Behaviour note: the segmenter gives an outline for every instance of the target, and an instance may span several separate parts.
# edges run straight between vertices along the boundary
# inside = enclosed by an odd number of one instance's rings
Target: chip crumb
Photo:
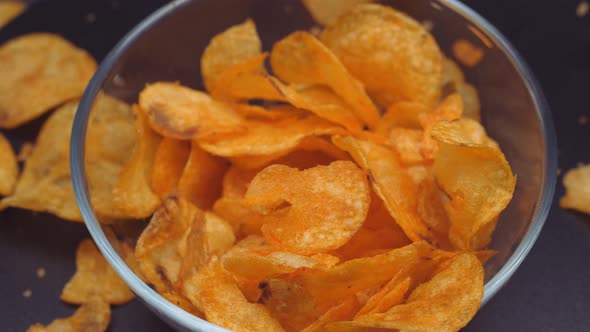
[[[33,143],[29,142],[25,142],[21,147],[18,154],[17,159],[18,161],[23,162],[27,160],[31,154],[33,150],[34,146]]]
[[[589,118],[587,115],[580,115],[578,118],[578,123],[581,125],[587,125],[590,119]]]
[[[579,3],[576,9],[576,15],[581,18],[586,16],[590,10],[590,4],[586,1],[584,0]]]
[[[452,52],[456,59],[460,61],[464,65],[468,67],[473,67],[479,64],[483,58],[485,54],[482,48],[478,47],[469,41],[462,39],[458,39],[453,43],[452,48]]]
[[[425,20],[421,23],[424,29],[430,32],[433,28],[434,27],[434,23],[432,21],[428,20]]]
[[[32,291],[29,289],[27,289],[22,293],[23,297],[28,298],[30,298],[32,295]]]
[[[45,277],[46,275],[46,271],[45,269],[41,267],[36,270],[37,277],[40,278],[40,279]]]
[[[95,22],[96,20],[96,14],[91,12],[86,15],[85,18],[86,23],[91,24]]]

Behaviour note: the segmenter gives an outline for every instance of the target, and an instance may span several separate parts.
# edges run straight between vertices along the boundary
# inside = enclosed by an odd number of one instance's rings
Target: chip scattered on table
[[[563,182],[566,192],[564,196],[560,200],[560,207],[575,210],[585,213],[590,214],[590,165],[582,165],[567,171],[563,178]]]
[[[27,332],[105,332],[109,325],[111,317],[111,313],[109,304],[98,299],[93,299],[83,304],[76,310],[72,316],[65,318],[56,319],[48,325],[34,324],[27,329]]]

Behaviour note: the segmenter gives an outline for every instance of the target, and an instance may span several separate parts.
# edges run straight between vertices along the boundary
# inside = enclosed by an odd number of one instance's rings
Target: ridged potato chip
[[[156,152],[161,141],[161,137],[152,130],[148,124],[145,115],[136,105],[134,111],[136,117],[135,122],[135,128],[137,135],[137,143],[131,154],[130,158],[125,165],[118,177],[112,191],[113,200],[115,207],[125,215],[129,217],[138,219],[149,217],[158,207],[161,201],[157,194],[153,190],[151,186],[151,179]]]
[[[202,268],[197,274],[184,282],[184,292],[194,305],[202,311],[209,322],[237,332],[244,331],[284,331],[278,321],[271,316],[269,312],[263,305],[254,303],[249,303],[237,286],[231,275],[224,270],[220,262],[214,257],[206,267]]]
[[[335,23],[338,17],[358,4],[372,2],[372,0],[303,0],[303,3],[314,19],[317,22],[322,25],[331,25]]]
[[[98,298],[106,303],[115,304],[123,304],[132,300],[135,296],[102,255],[94,243],[91,239],[85,239],[79,245],[76,254],[76,272],[64,287],[60,299],[68,303],[77,304],[83,304],[89,302],[94,298]]]
[[[345,244],[361,226],[366,217],[370,200],[369,191],[365,173],[350,161],[336,161],[327,166],[319,166],[302,171],[282,165],[273,165],[258,173],[249,186],[245,198],[246,204],[265,215],[261,230],[267,241],[273,245],[292,252],[306,255],[324,252],[335,249]]]
[[[77,309],[73,315],[67,318],[56,319],[48,325],[44,326],[41,324],[34,324],[27,329],[27,332],[105,332],[109,325],[111,317],[111,313],[109,304],[99,299],[95,298],[83,304]]]
[[[342,62],[353,75],[364,84],[368,92],[380,106],[385,107],[400,101],[413,101],[420,102],[428,106],[434,106],[438,101],[441,93],[442,79],[442,55],[435,40],[423,26],[408,16],[392,8],[376,4],[360,4],[341,16],[321,34],[321,40]]]
[[[355,116],[365,124],[372,128],[376,127],[380,117],[379,112],[364,90],[363,85],[352,76],[336,56],[314,36],[304,31],[297,31],[274,44],[271,54],[271,66],[276,76],[286,82],[300,84],[316,84],[328,86],[351,107]]]
[[[187,163],[191,149],[190,142],[178,140],[173,138],[164,137],[161,141],[158,147],[154,158],[153,167],[151,175],[151,188],[162,200],[177,191],[178,187],[178,183],[181,177]]]
[[[201,58],[201,71],[204,84],[208,91],[213,91],[216,84],[223,72],[237,64],[261,53],[262,46],[254,22],[248,18],[245,22],[231,27],[211,39]]]
[[[182,86],[176,83],[166,82],[158,82],[148,85],[139,95],[139,105],[146,117],[148,123],[155,131],[164,136],[180,139],[191,139],[216,134],[228,133],[237,131],[242,125],[243,120],[230,106],[214,100],[205,93]]]
[[[14,191],[18,177],[19,170],[17,160],[14,152],[10,143],[5,136],[0,133],[0,195],[5,196],[10,195]]]
[[[1,28],[20,15],[26,9],[26,5],[18,1],[7,1],[3,2],[0,2],[0,28]]]
[[[383,201],[389,212],[410,239],[414,241],[424,239],[433,242],[433,237],[428,228],[419,217],[416,210],[417,189],[412,180],[402,167],[395,152],[385,147],[366,141],[357,140],[351,136],[345,137],[335,136],[332,141],[338,146],[350,153],[353,159],[368,173],[373,189]]]
[[[561,198],[559,203],[562,208],[574,209],[581,212],[590,214],[590,165],[584,165],[575,168],[568,171],[563,178],[563,184],[566,191],[565,195]]]
[[[13,128],[21,125],[37,117],[55,107],[67,101],[80,97],[97,67],[95,60],[85,51],[78,48],[58,35],[46,33],[33,33],[13,39],[0,46],[0,71],[2,75],[0,82],[0,128]]]
[[[478,310],[483,296],[484,285],[483,281],[484,273],[483,268],[476,256],[470,253],[465,253],[456,256],[446,263],[440,272],[435,275],[431,280],[417,287],[410,295],[407,301],[403,304],[395,306],[383,313],[374,313],[365,315],[353,321],[359,326],[379,327],[410,332],[445,331],[458,331],[468,323]]]
[[[510,201],[515,190],[516,178],[502,152],[497,146],[495,142],[475,142],[466,128],[475,126],[485,133],[481,125],[472,120],[463,119],[458,121],[448,122],[439,122],[432,128],[432,137],[439,142],[440,147],[434,161],[434,172],[437,182],[441,188],[450,198],[450,202],[445,206],[450,222],[449,238],[454,247],[461,250],[475,250],[484,248],[490,241],[490,236],[498,216],[506,207]]]

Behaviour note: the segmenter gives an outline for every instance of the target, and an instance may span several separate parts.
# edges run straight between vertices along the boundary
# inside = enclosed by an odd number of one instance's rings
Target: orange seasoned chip
[[[389,107],[378,125],[376,132],[384,136],[388,136],[390,132],[393,128],[400,127],[410,129],[423,129],[419,120],[422,114],[428,114],[433,111],[428,107],[416,102],[401,101],[393,104]]]
[[[136,117],[135,124],[135,128],[138,140],[130,158],[123,169],[118,176],[112,192],[114,204],[116,208],[128,217],[137,218],[145,218],[150,216],[158,207],[160,203],[160,199],[152,189],[150,183],[156,151],[161,141],[161,137],[150,128],[142,111],[136,106],[134,112]]]
[[[444,207],[446,200],[445,194],[441,191],[432,174],[430,174],[419,182],[417,196],[417,210],[420,217],[428,226],[436,240],[437,246],[443,249],[448,250],[452,249],[448,237],[450,225],[450,222]]]
[[[371,297],[359,311],[355,317],[359,317],[367,314],[383,312],[391,308],[396,305],[403,303],[405,295],[410,287],[412,278],[408,277],[402,280],[398,280],[399,278],[394,277],[378,292]]]
[[[151,176],[151,188],[162,200],[177,191],[179,181],[186,164],[189,157],[191,147],[189,142],[179,140],[172,138],[166,137],[161,140],[155,154]]]
[[[458,255],[445,263],[441,271],[434,276],[431,280],[417,287],[410,295],[407,301],[403,304],[395,306],[382,313],[373,313],[362,316],[354,320],[355,325],[359,326],[378,327],[412,332],[425,331],[458,331],[468,323],[478,310],[483,297],[484,283],[483,279],[484,275],[483,267],[475,255],[468,253]]]
[[[205,93],[182,86],[176,83],[166,82],[158,82],[148,85],[139,95],[139,105],[144,113],[150,126],[157,132],[164,136],[180,139],[189,139],[201,137],[213,134],[219,134],[233,132],[241,129],[242,119],[230,106],[214,100]]]
[[[414,241],[424,239],[432,241],[433,237],[427,227],[419,217],[416,210],[416,197],[417,189],[412,180],[402,167],[395,152],[383,146],[366,141],[358,140],[350,136],[346,137],[334,136],[333,140],[336,145],[349,152],[354,160],[368,173],[373,189],[384,202],[390,214],[410,239]]]
[[[335,305],[327,311],[314,322],[301,331],[304,332],[320,332],[324,331],[325,325],[332,322],[341,321],[346,321],[352,319],[357,311],[361,308],[356,297],[352,297]]]
[[[270,166],[259,173],[252,181],[245,196],[245,202],[257,211],[265,214],[262,232],[268,242],[280,248],[301,254],[313,254],[335,249],[345,244],[361,226],[367,215],[370,197],[365,173],[350,161],[336,161],[327,166],[319,166],[302,171],[282,165]]]
[[[278,321],[271,316],[267,308],[260,304],[253,303],[249,303],[240,290],[231,276],[223,268],[219,261],[214,257],[207,266],[203,268],[195,275],[184,282],[184,292],[194,305],[202,311],[209,322],[234,331],[284,331]]]
[[[80,97],[97,67],[95,60],[86,52],[78,48],[58,35],[46,33],[32,33],[11,40],[0,46],[0,72],[2,76],[0,83],[0,128],[13,128],[21,125],[37,117],[64,102]]]
[[[220,158],[213,156],[204,151],[196,142],[192,142],[190,154],[188,160],[178,183],[178,192],[180,196],[187,199],[201,209],[210,209],[215,201],[221,195],[221,181],[225,172],[228,167],[228,163]]]
[[[353,75],[364,84],[369,93],[383,108],[399,101],[413,101],[420,102],[428,106],[433,106],[437,103],[441,93],[442,79],[442,55],[435,40],[421,24],[408,16],[392,8],[376,4],[360,4],[341,16],[321,34],[321,40],[342,62]]]
[[[390,142],[398,154],[401,162],[405,165],[411,165],[425,162],[424,158],[421,153],[422,142],[423,138],[423,134],[422,130],[401,128],[394,128],[390,131],[389,138]]]
[[[317,23],[328,26],[335,23],[339,16],[340,16],[355,6],[362,3],[372,2],[372,0],[303,0],[303,3]]]
[[[445,120],[446,121],[450,121],[458,119],[461,117],[463,110],[463,103],[459,94],[452,94],[440,103],[434,111],[428,114],[423,114],[419,117],[424,130],[421,151],[422,155],[427,159],[432,160],[437,151],[438,145],[436,141],[431,138],[431,129],[437,122]]]
[[[60,299],[68,303],[81,304],[91,301],[95,297],[107,303],[114,304],[123,304],[132,300],[135,296],[102,255],[91,239],[85,239],[79,245],[76,254],[76,272],[64,287]]]
[[[41,324],[34,324],[27,329],[27,332],[104,332],[107,330],[111,317],[111,313],[109,304],[101,300],[95,298],[82,304],[73,315],[67,318],[56,319],[48,325],[44,326]]]
[[[474,67],[478,65],[482,60],[485,54],[483,49],[464,39],[458,39],[453,43],[452,47],[452,51],[454,56],[458,60],[464,65],[468,67]]]
[[[376,127],[380,116],[376,107],[366,93],[362,84],[355,79],[335,55],[315,37],[306,31],[297,31],[274,44],[271,56],[271,63],[274,73],[281,79],[287,82],[299,84],[316,84],[328,86],[351,107],[356,117],[371,128]]]
[[[211,92],[214,88],[223,72],[237,64],[261,53],[262,46],[254,22],[248,18],[245,22],[231,27],[211,39],[201,58],[201,71],[206,89]]]
[[[17,181],[19,169],[16,157],[10,143],[5,136],[0,133],[0,195],[5,196],[10,195],[14,190]]]
[[[573,209],[582,212],[590,214],[590,165],[583,165],[567,171],[563,178],[563,182],[566,192],[559,202],[562,208]]]
[[[494,141],[475,142],[470,134],[474,132],[472,127],[479,128],[478,132],[484,132],[483,127],[473,120],[463,119],[458,121],[448,122],[439,122],[432,128],[432,137],[440,143],[440,149],[436,156],[434,164],[434,172],[437,182],[450,199],[446,207],[450,222],[449,239],[455,248],[463,250],[475,250],[483,248],[489,243],[491,234],[498,216],[505,208],[511,200],[516,184],[516,178],[502,152]]]
[[[5,1],[0,3],[0,28],[1,28],[10,22],[15,18],[19,16],[23,12],[27,9],[25,4],[19,1]]]

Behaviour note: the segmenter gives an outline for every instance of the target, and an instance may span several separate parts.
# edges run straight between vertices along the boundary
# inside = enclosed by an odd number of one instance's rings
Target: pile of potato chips
[[[466,82],[460,67],[443,55],[431,34],[412,18],[389,7],[346,0],[335,10],[335,1],[303,1],[325,28],[317,37],[306,31],[295,31],[274,44],[272,50],[264,52],[254,21],[248,20],[214,36],[200,59],[205,93],[174,82],[149,83],[133,106],[101,93],[96,101],[87,133],[86,170],[92,204],[101,221],[119,226],[149,217],[138,238],[120,240],[115,234],[107,234],[124,260],[147,283],[174,304],[217,325],[237,331],[366,331],[371,330],[458,331],[477,313],[484,291],[484,263],[494,252],[486,249],[500,215],[512,198],[517,180],[497,143],[487,136],[480,122],[477,90]],[[82,220],[74,199],[69,170],[69,136],[79,97],[96,66],[91,57],[57,36],[46,34],[26,35],[0,46],[0,71],[8,75],[0,84],[0,128],[13,128],[61,105],[46,121],[19,178],[16,158],[5,139],[0,144],[0,195],[0,208],[13,207],[46,212],[74,221]],[[76,256],[77,271],[61,292],[62,301],[82,305],[71,318],[56,320],[47,327],[35,325],[28,331],[82,331],[85,325],[104,332],[110,319],[109,305],[128,303],[134,296],[113,271],[90,240],[81,243]]]

